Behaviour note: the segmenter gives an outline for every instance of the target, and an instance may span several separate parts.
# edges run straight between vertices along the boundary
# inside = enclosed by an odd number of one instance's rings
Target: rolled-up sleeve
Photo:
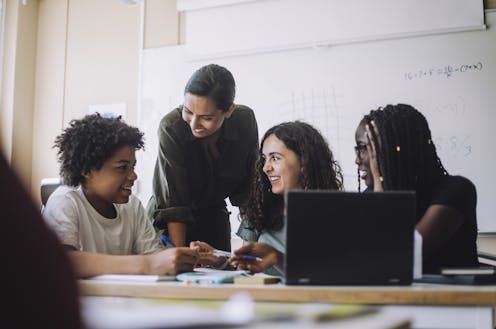
[[[177,136],[177,132],[173,128],[174,122],[169,123],[167,116],[162,119],[158,132],[159,143],[160,143],[154,172],[153,183],[153,194],[147,206],[147,214],[154,222],[154,226],[160,229],[164,228],[168,222],[180,222],[189,223],[194,221],[193,215],[190,207],[191,201],[184,152],[184,139]]]
[[[254,242],[258,241],[260,234],[255,229],[250,227],[248,219],[243,216],[240,224],[236,233],[242,240],[249,242]]]

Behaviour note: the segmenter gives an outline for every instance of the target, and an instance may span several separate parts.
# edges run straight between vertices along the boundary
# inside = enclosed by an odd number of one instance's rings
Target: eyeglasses
[[[354,147],[355,152],[357,157],[360,158],[364,157],[363,156],[367,150],[367,145],[363,143],[360,143],[355,146]]]

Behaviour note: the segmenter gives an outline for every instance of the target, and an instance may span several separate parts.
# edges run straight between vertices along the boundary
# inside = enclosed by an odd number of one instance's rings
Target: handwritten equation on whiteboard
[[[463,136],[458,136],[438,137],[433,139],[434,143],[436,147],[437,151],[448,154],[452,158],[464,158],[472,156],[472,150],[471,135],[461,135]]]
[[[463,64],[458,66],[450,65],[446,65],[443,67],[423,69],[419,69],[414,71],[406,72],[404,74],[404,79],[407,80],[422,79],[434,77],[439,76],[450,78],[456,74],[459,74],[469,72],[478,72],[482,71],[484,66],[481,61],[475,63],[469,64]]]

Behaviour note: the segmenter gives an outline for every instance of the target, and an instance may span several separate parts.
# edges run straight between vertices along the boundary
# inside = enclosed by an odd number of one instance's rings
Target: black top
[[[423,258],[423,273],[439,273],[440,267],[459,266],[478,266],[477,249],[476,243],[477,235],[476,206],[477,197],[475,185],[469,180],[461,176],[453,176],[447,175],[442,178],[440,182],[434,190],[428,206],[438,204],[447,206],[454,209],[463,215],[463,223],[454,234],[437,252],[427,259]],[[417,214],[417,222],[421,219],[426,209],[418,209]]]
[[[254,163],[258,154],[258,129],[254,113],[250,108],[242,105],[237,105],[230,118],[225,120],[221,128],[222,132],[217,144],[221,156],[214,162],[209,153],[205,139],[198,139],[192,135],[190,127],[182,118],[182,106],[178,107],[169,113],[161,120],[158,132],[160,145],[153,180],[153,194],[147,206],[147,211],[157,228],[165,228],[167,222],[174,222],[195,223],[202,215],[219,209],[225,209],[226,205],[224,199],[229,197],[231,204],[235,206],[243,206],[247,200],[254,169]]]

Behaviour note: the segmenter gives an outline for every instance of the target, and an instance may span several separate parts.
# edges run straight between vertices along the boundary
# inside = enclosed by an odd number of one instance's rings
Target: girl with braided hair
[[[367,187],[365,191],[379,192],[389,190],[412,190],[416,192],[417,206],[417,218],[416,229],[422,237],[423,273],[439,273],[441,267],[458,266],[478,266],[476,242],[477,234],[476,207],[476,189],[472,182],[465,177],[449,175],[438,156],[426,118],[412,106],[404,104],[382,106],[364,116],[356,130],[355,137],[356,164],[358,165],[358,182],[363,179]]]

